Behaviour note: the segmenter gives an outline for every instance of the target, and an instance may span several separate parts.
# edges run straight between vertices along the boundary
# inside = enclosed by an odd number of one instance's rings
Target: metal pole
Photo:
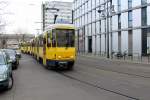
[[[113,54],[112,56],[112,48],[113,48],[112,43],[113,45],[112,38],[112,17],[110,17],[110,32],[111,30],[110,37],[110,43],[111,41],[110,47],[111,45],[110,49],[110,53],[111,55],[110,55],[112,59]],[[111,10],[112,12],[112,0],[110,0],[110,4]]]
[[[74,11],[72,9],[72,25],[74,21]]]
[[[107,11],[107,19],[106,17],[107,23],[107,33],[106,31],[107,39],[107,58],[110,58],[109,53],[109,16],[108,5],[108,1],[107,3],[107,9],[106,7]]]

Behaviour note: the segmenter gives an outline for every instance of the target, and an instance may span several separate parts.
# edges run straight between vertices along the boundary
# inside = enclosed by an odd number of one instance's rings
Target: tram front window
[[[65,29],[57,29],[56,32],[57,46],[60,47],[74,47],[74,42],[75,38],[74,37],[75,35],[74,30],[69,29],[63,30]]]

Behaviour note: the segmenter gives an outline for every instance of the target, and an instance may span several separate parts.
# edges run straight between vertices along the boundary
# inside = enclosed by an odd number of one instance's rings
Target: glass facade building
[[[73,5],[74,20],[74,24],[76,27],[77,42],[77,46],[78,52],[90,53],[104,55],[107,53],[107,47],[109,47],[109,54],[111,54],[114,52],[119,52],[123,53],[126,52],[127,54],[134,55],[146,55],[149,53],[150,45],[150,17],[148,17],[150,14],[150,0],[74,0]],[[107,1],[111,1],[107,3],[113,6],[115,13],[112,14],[110,13],[108,18],[109,22],[109,34],[108,34],[107,30],[107,18],[105,14],[107,12],[101,13],[97,12],[100,11],[105,11],[106,7]],[[108,45],[107,41],[107,36],[108,35],[109,35],[109,45]],[[108,10],[110,10],[109,7]]]
[[[45,1],[47,2],[43,3],[41,8],[42,10],[42,15],[41,13],[42,17],[42,30],[44,31],[49,25],[54,23],[54,15],[56,15],[57,13],[58,16],[56,20],[56,23],[72,23],[72,2],[68,2],[56,1]],[[57,9],[58,9],[58,11],[54,10]]]

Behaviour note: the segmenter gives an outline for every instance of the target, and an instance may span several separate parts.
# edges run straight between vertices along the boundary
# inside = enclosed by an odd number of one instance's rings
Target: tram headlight
[[[70,58],[74,58],[74,56],[70,56]]]
[[[58,56],[59,59],[63,57],[59,56]]]

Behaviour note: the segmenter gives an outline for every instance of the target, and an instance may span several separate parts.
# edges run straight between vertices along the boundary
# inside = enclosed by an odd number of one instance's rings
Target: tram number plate
[[[59,64],[67,64],[67,62],[59,62]]]

